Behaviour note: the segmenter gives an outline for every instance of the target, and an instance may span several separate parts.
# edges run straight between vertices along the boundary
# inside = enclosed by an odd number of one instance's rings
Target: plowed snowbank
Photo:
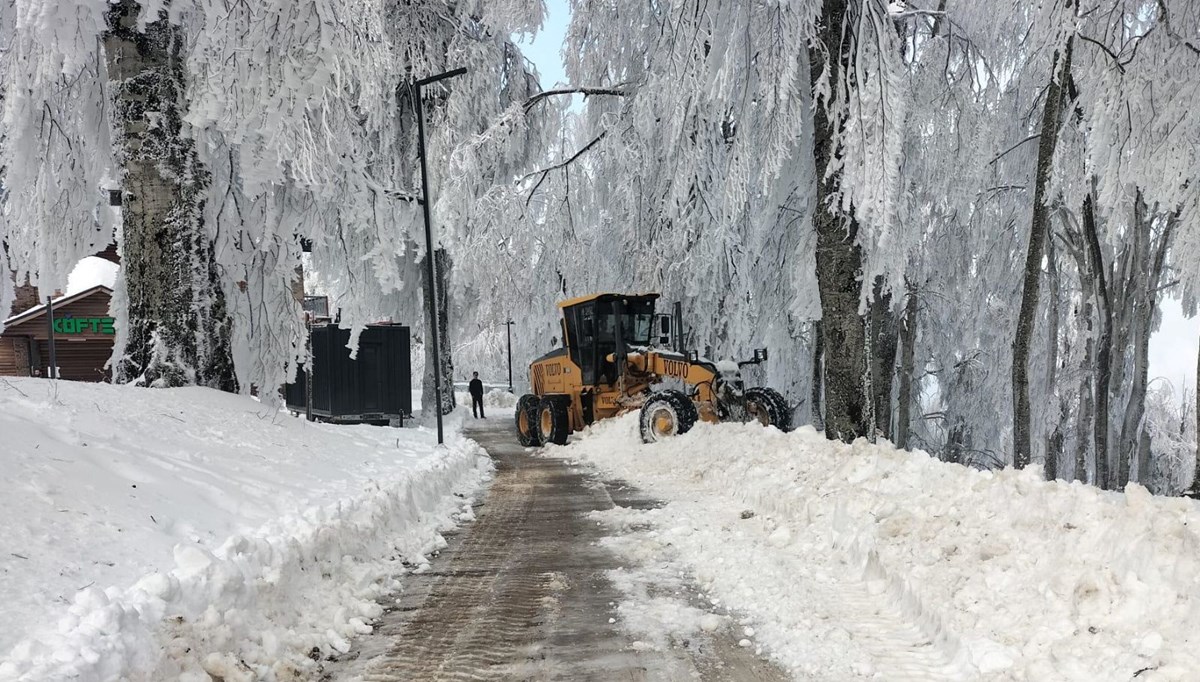
[[[0,389],[0,601],[0,680],[38,680],[289,679],[288,674],[314,668],[317,659],[341,649],[379,609],[374,600],[443,540],[437,532],[470,512],[470,497],[491,468],[476,445],[450,431],[447,447],[439,449],[428,429],[318,426],[277,413],[250,399],[199,388],[156,390],[36,380],[1,380]]]
[[[599,424],[574,443],[551,453],[586,461],[669,502],[662,510],[613,512],[607,520],[628,529],[650,528],[630,551],[652,562],[667,556],[683,564],[711,596],[755,625],[756,641],[799,674],[825,679],[871,678],[896,679],[954,679],[1105,680],[1193,680],[1200,666],[1195,639],[1200,627],[1200,508],[1191,500],[1153,497],[1137,484],[1118,494],[1075,483],[1044,482],[1037,470],[981,472],[881,445],[833,443],[809,428],[788,435],[756,425],[700,425],[686,435],[650,446],[639,443],[636,415]]]

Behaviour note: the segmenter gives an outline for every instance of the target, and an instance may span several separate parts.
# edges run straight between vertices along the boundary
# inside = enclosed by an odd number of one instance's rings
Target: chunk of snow
[[[792,537],[791,532],[787,526],[781,526],[776,529],[768,536],[767,540],[770,545],[777,548],[781,548],[790,544]]]

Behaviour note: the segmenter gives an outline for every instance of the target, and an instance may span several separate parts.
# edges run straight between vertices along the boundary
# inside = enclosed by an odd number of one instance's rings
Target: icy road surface
[[[496,464],[496,478],[478,511],[478,521],[463,528],[424,572],[408,576],[372,635],[357,640],[353,651],[327,670],[327,679],[371,681],[446,680],[783,680],[789,678],[746,647],[742,630],[731,620],[710,613],[708,627],[675,637],[664,631],[657,640],[638,636],[625,620],[647,614],[632,614],[622,607],[625,596],[610,577],[621,573],[621,560],[601,542],[607,531],[590,514],[620,507],[655,507],[626,488],[614,487],[614,493],[585,471],[519,446],[506,418],[495,418],[467,433],[487,449]],[[702,615],[699,596],[685,583],[667,582],[655,603],[673,603],[675,613]]]

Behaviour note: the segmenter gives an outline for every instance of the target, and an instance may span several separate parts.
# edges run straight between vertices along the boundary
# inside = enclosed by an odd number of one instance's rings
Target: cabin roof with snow
[[[112,321],[107,312],[112,290],[108,286],[96,285],[79,292],[61,297],[53,301],[56,321],[61,324],[67,320],[91,319]],[[19,335],[45,339],[48,335],[45,323],[46,304],[44,303],[4,320],[3,336]],[[95,325],[88,323],[84,330],[81,325],[72,323],[72,329],[78,328],[80,330],[60,332],[81,337],[111,337],[112,333],[107,331],[112,322],[107,325],[98,321]]]
[[[113,290],[104,285],[95,285],[78,292],[57,298],[54,302],[55,361],[58,378],[77,381],[107,381],[111,376],[108,366],[115,342],[115,319],[108,313]],[[46,306],[42,304],[8,318],[0,335],[0,376],[50,376],[50,335]]]

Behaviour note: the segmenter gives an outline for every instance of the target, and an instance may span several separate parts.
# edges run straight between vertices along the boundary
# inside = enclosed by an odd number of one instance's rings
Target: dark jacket
[[[478,398],[482,398],[484,392],[482,381],[476,378],[471,380],[469,383],[469,392],[471,396]]]

